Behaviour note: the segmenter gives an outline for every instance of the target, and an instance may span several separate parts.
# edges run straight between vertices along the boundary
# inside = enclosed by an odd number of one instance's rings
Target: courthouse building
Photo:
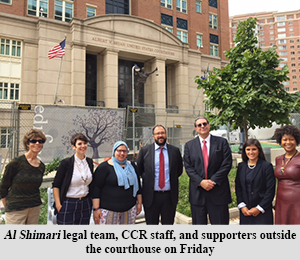
[[[149,0],[145,1],[127,0],[0,0],[0,101],[14,101],[30,104],[61,104],[73,106],[99,106],[107,108],[124,108],[132,105],[132,71],[135,64],[147,73],[157,70],[147,78],[146,82],[139,87],[135,87],[135,106],[165,109],[171,108],[178,112],[170,115],[176,117],[176,124],[189,125],[193,122],[195,113],[189,118],[180,115],[180,111],[196,110],[202,115],[205,109],[202,92],[198,90],[194,80],[195,76],[203,76],[206,71],[224,67],[227,62],[223,52],[230,49],[229,33],[228,0],[201,0],[197,1],[187,0]],[[66,38],[65,55],[61,58],[48,59],[48,51],[61,42]]]

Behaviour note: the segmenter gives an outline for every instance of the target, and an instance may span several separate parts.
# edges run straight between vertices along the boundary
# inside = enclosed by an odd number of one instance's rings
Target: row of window
[[[187,0],[176,0],[176,11],[178,11],[183,13],[187,13]],[[169,9],[173,9],[172,0],[161,0],[161,6]],[[202,11],[202,0],[198,1],[195,1],[196,7],[196,11],[197,13],[201,13]],[[217,0],[209,0],[209,6],[216,8],[218,7],[217,2]]]
[[[8,39],[1,38],[0,43],[0,55],[4,55],[16,57],[21,57],[21,41],[12,40]]]
[[[0,83],[0,100],[19,100],[20,94],[19,96],[20,89],[20,85],[15,83],[1,82]]]
[[[179,18],[178,17],[176,21],[177,31],[177,38],[181,40],[182,42],[187,43],[188,43],[188,21],[184,19]],[[218,35],[210,34],[210,55],[215,56],[219,56],[219,48],[218,46],[219,42]],[[164,28],[167,30],[172,33],[173,33],[173,16],[172,16],[162,13],[161,16],[161,24],[166,27]],[[217,16],[215,15],[209,15],[209,27],[213,29],[217,29],[218,27]],[[202,34],[197,34],[196,39],[196,43],[198,48],[202,48],[203,46]]]

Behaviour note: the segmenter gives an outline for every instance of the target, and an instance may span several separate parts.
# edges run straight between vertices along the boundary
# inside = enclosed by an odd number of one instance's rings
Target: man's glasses
[[[40,144],[44,144],[45,142],[46,141],[42,139],[38,140],[34,139],[30,139],[29,142],[29,143],[36,144],[38,142]]]
[[[124,153],[124,154],[129,152],[127,150],[123,150],[117,149],[116,151],[119,153]]]
[[[199,126],[199,128],[203,126],[204,127],[208,125],[208,123],[202,123],[201,125],[201,123],[197,125],[198,128]]]

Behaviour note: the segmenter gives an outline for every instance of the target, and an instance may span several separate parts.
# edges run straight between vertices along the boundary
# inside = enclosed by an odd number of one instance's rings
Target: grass
[[[180,176],[179,181],[179,198],[177,207],[177,211],[189,217],[191,217],[191,212],[189,200],[189,178],[188,176],[185,172]],[[235,178],[237,169],[233,167],[228,175],[228,176],[231,192],[232,199],[232,203],[229,204],[229,208],[232,208],[237,206],[237,201],[235,191]]]

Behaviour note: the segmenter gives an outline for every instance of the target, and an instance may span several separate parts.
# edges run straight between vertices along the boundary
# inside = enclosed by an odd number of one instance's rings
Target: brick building
[[[230,47],[233,47],[233,41],[236,31],[238,23],[247,19],[250,17],[257,17],[257,30],[259,46],[263,49],[267,49],[276,44],[279,57],[281,60],[280,67],[287,65],[289,68],[289,75],[290,80],[283,83],[287,92],[295,92],[300,91],[300,10],[295,11],[281,12],[268,12],[252,13],[234,16],[229,18],[230,26]]]
[[[134,86],[135,106],[159,108],[164,109],[171,108],[178,112],[168,115],[169,121],[181,125],[192,125],[195,115],[189,117],[180,115],[182,110],[192,110],[204,114],[203,93],[197,89],[194,80],[196,75],[202,76],[207,69],[222,68],[227,63],[223,52],[229,49],[229,33],[228,0],[201,0],[197,1],[185,0],[105,0],[0,0],[0,101],[13,101],[32,104],[57,104],[60,99],[65,105],[78,106],[103,106],[109,108],[125,108],[132,104],[132,78],[133,66],[136,64],[146,72],[153,72],[157,67],[157,72],[148,77],[145,83],[138,87]],[[66,38],[65,57],[48,60],[48,51]],[[163,119],[155,122],[165,124]],[[60,64],[61,68],[58,80]]]

